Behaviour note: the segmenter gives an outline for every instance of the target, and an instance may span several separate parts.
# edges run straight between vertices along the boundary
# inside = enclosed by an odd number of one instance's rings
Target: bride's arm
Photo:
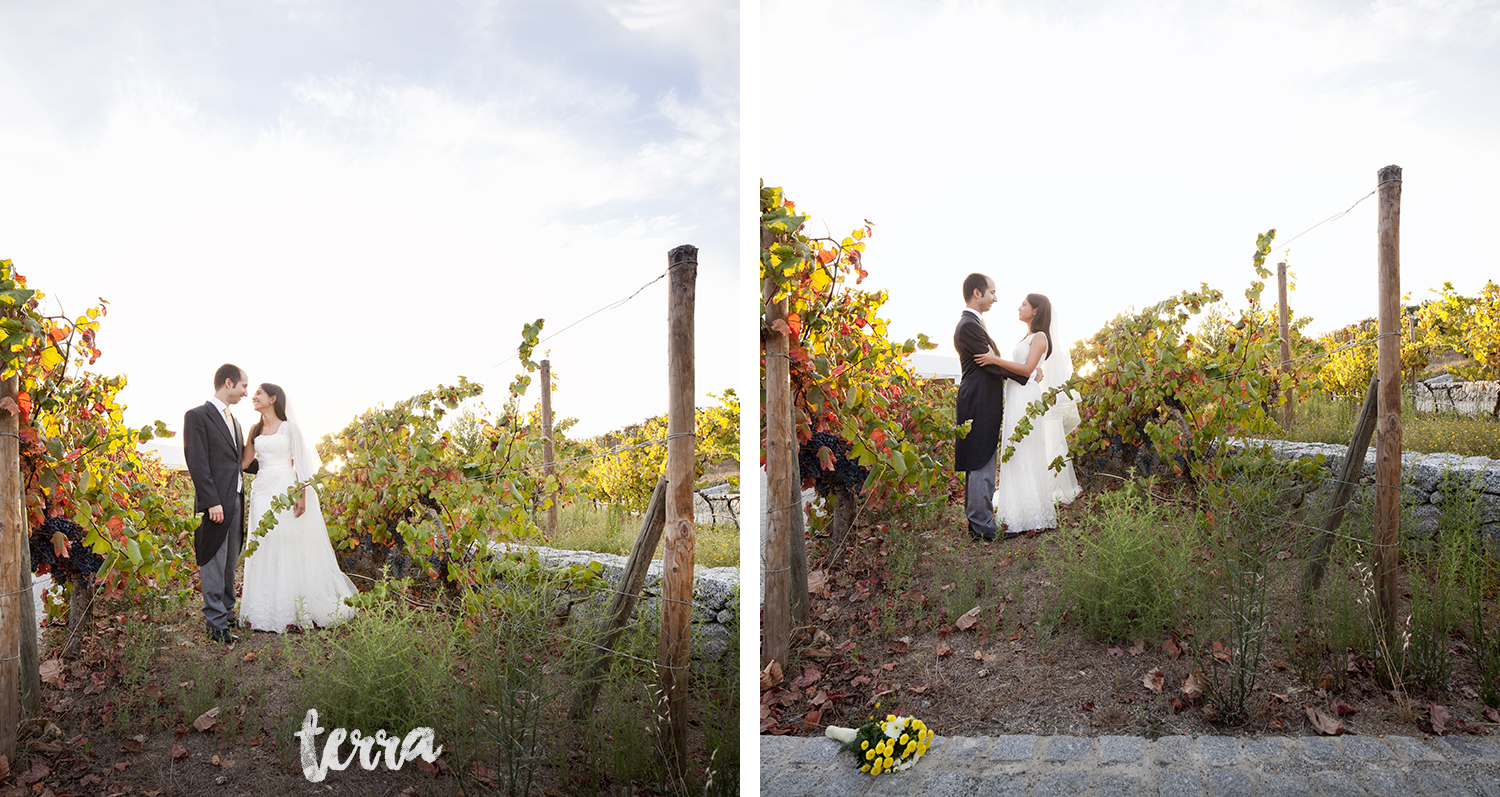
[[[255,458],[254,440],[253,437],[246,441],[242,451],[242,456],[241,469],[244,470],[248,469]]]
[[[1046,352],[1046,335],[1033,336],[1026,362],[1020,363],[1003,359],[991,351],[975,355],[975,361],[982,365],[995,365],[1022,376],[1031,376],[1036,370]]]

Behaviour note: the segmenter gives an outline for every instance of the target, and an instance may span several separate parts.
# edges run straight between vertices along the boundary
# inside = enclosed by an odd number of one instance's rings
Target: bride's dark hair
[[[1034,315],[1030,322],[1030,331],[1034,333],[1039,331],[1045,333],[1047,340],[1047,351],[1045,356],[1049,356],[1052,352],[1052,337],[1050,328],[1051,318],[1051,302],[1047,296],[1035,293],[1026,294],[1026,302],[1034,308]]]
[[[269,396],[273,398],[273,407],[276,417],[285,423],[287,419],[286,410],[286,399],[284,391],[280,386],[270,383],[263,383],[258,386]],[[250,431],[250,439],[252,440],[260,434],[264,422],[262,418],[253,425]]]

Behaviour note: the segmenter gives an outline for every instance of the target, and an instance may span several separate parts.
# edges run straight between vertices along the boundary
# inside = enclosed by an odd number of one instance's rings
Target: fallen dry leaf
[[[937,657],[943,657],[951,655],[953,652],[952,648],[942,641],[938,641],[936,644],[936,653]]]
[[[1142,681],[1143,685],[1154,693],[1160,694],[1164,684],[1164,675],[1160,668],[1153,668],[1143,676]]]
[[[1180,687],[1180,692],[1184,700],[1190,703],[1193,702],[1204,693],[1205,684],[1201,670],[1196,670],[1188,676]]]
[[[256,651],[252,650],[244,655],[241,660],[244,663],[248,663],[252,662],[256,660]]]
[[[954,625],[961,630],[967,630],[973,627],[977,622],[981,608],[977,605],[957,619]]]
[[[805,689],[815,683],[823,677],[823,673],[815,664],[810,664],[805,667],[802,675],[793,681],[790,685],[792,689],[797,690]]]
[[[215,707],[206,711],[194,720],[193,724],[196,729],[201,732],[209,732],[217,725],[220,708]]]
[[[1340,717],[1347,716],[1357,713],[1358,710],[1350,706],[1345,701],[1336,698],[1332,703],[1331,706]]]
[[[1284,721],[1276,717],[1270,718],[1267,723],[1269,729],[1280,731],[1285,730],[1285,725]]]
[[[761,691],[766,691],[782,683],[784,679],[783,676],[782,668],[779,662],[773,660],[761,671],[760,678],[760,685]]]
[[[1181,657],[1183,653],[1183,649],[1177,637],[1173,635],[1163,642],[1162,651],[1171,659],[1175,660]]]
[[[9,777],[10,773],[10,766],[7,756],[0,754],[0,780]]]
[[[909,635],[898,639],[890,640],[887,643],[887,654],[893,654],[908,652],[912,639]]]
[[[1500,723],[1500,711],[1492,707],[1486,707],[1483,712],[1483,716],[1488,720],[1492,722]]]
[[[891,671],[900,664],[896,660],[888,663],[881,665],[881,669],[887,671]]]
[[[51,770],[45,761],[37,760],[33,764],[26,772],[19,776],[19,780],[22,785],[28,786],[41,780],[51,773]]]
[[[1212,656],[1216,659],[1226,664],[1232,663],[1228,648],[1215,640],[1212,644]]]
[[[1118,657],[1123,657],[1124,651],[1120,648],[1116,647],[1112,647],[1107,649],[1107,654],[1111,656]]]
[[[50,659],[41,663],[39,670],[40,677],[43,683],[46,683],[58,688],[63,688],[65,678],[63,665],[61,661],[57,659]]]
[[[908,691],[914,694],[923,694],[932,686],[929,684],[913,684],[908,687]]]
[[[1429,705],[1429,722],[1430,732],[1440,736],[1445,733],[1447,723],[1451,720],[1451,713],[1443,706],[1434,703]]]
[[[122,772],[129,768],[133,763],[127,760],[115,763],[114,766],[115,769]]]
[[[171,748],[170,754],[173,759],[179,760],[187,757],[189,753],[182,745],[174,743]]]
[[[1309,703],[1305,708],[1305,712],[1314,728],[1322,735],[1336,736],[1345,733],[1346,729],[1343,723],[1318,709]]]
[[[91,773],[84,776],[80,779],[80,785],[85,786],[96,785],[102,782],[102,779],[96,774]]]
[[[829,598],[827,580],[828,575],[826,570],[819,569],[808,572],[808,592],[819,595],[824,598]]]
[[[1145,647],[1143,638],[1137,638],[1134,643],[1134,644],[1129,650],[1129,654],[1133,657],[1137,657],[1141,655],[1145,652]]]

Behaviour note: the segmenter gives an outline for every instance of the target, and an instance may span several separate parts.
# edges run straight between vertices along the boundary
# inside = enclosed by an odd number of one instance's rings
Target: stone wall
[[[737,667],[739,634],[739,569],[732,567],[707,568],[697,567],[694,573],[691,654],[695,662],[706,661]],[[603,577],[612,586],[617,587],[622,579],[627,557],[600,553],[527,546],[508,546],[513,549],[535,550],[542,562],[551,565],[586,565],[596,560],[603,566]],[[662,584],[662,561],[651,562],[634,617],[651,629],[659,628],[661,610],[659,598]],[[592,597],[584,604],[573,609],[578,619],[591,624],[604,612],[613,594],[604,592]],[[496,544],[496,551],[504,550],[507,546]]]
[[[1446,411],[1471,416],[1493,413],[1500,399],[1500,382],[1488,381],[1456,382],[1447,374],[1417,383],[1414,389],[1414,401],[1416,410],[1420,412]]]
[[[1402,536],[1408,538],[1430,538],[1437,530],[1438,521],[1453,494],[1464,486],[1474,484],[1480,492],[1478,502],[1480,531],[1490,542],[1500,544],[1500,461],[1483,457],[1463,457],[1452,454],[1426,454],[1402,452],[1402,504],[1410,522],[1402,526]],[[1344,445],[1282,441],[1257,441],[1269,444],[1278,457],[1287,459],[1313,457],[1322,453],[1330,478],[1319,490],[1331,494],[1334,488],[1333,479],[1341,468],[1348,446]],[[1370,497],[1375,475],[1376,453],[1373,444],[1367,451],[1354,497],[1355,501]]]

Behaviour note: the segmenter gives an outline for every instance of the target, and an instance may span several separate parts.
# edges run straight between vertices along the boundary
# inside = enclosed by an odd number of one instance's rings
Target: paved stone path
[[[761,797],[919,795],[926,797],[966,797],[971,794],[1022,797],[1129,795],[1133,797],[1291,797],[1303,795],[1353,795],[1459,797],[1466,795],[1500,797],[1500,745],[1486,737],[1342,737],[1261,738],[1165,736],[1153,741],[1133,736],[1084,737],[1015,735],[994,737],[938,737],[927,755],[908,771],[871,778],[854,767],[852,754],[841,752],[839,743],[825,738],[761,736]]]

